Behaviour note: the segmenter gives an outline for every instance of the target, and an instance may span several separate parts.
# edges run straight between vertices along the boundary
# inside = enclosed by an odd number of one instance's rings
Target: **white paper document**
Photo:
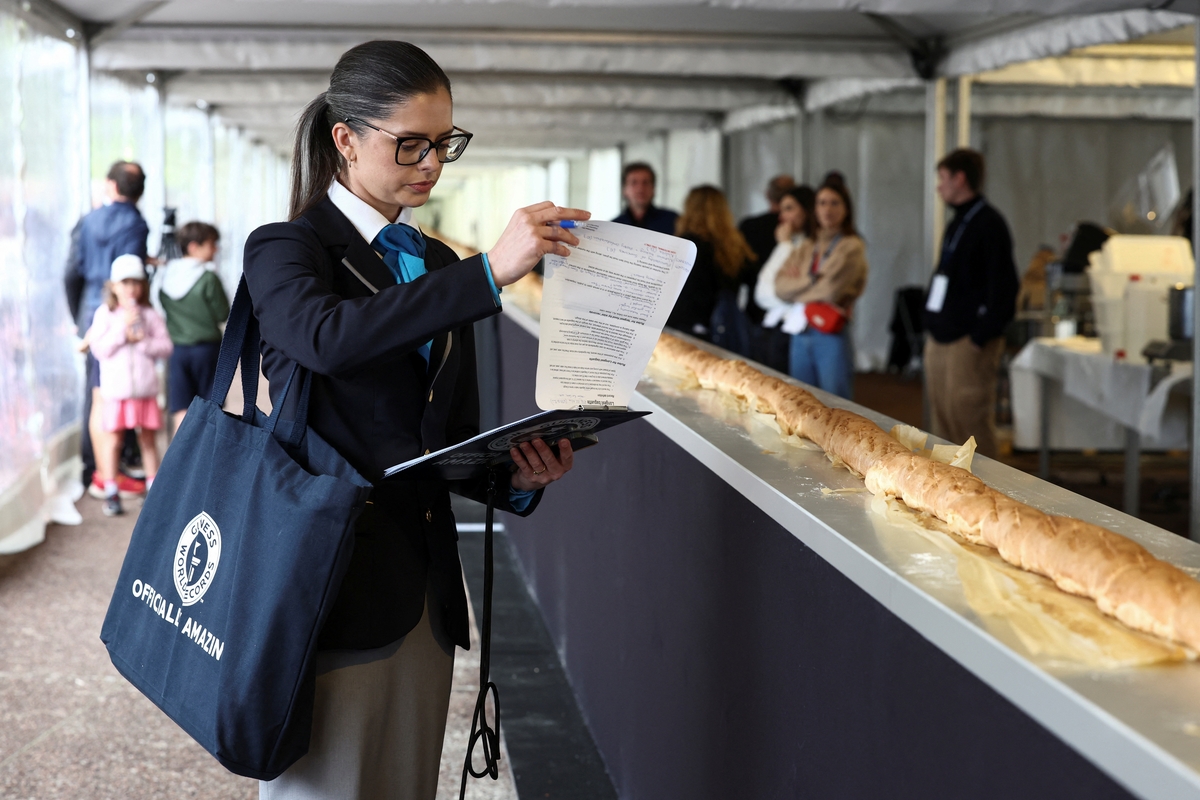
[[[546,256],[542,299],[536,401],[542,410],[627,406],[696,258],[696,245],[691,241],[627,225],[603,221],[578,223],[573,231],[580,241],[568,257]]]

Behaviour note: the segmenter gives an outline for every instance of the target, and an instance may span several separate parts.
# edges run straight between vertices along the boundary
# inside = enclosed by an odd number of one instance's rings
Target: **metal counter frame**
[[[834,468],[821,452],[784,444],[770,427],[731,406],[714,392],[678,390],[643,380],[630,407],[653,412],[645,421],[779,525],[913,630],[1133,794],[1147,799],[1200,797],[1200,663],[1087,672],[1031,655],[1016,639],[977,615],[967,603],[948,555],[920,537],[895,526],[869,510],[870,494],[822,494],[821,488],[851,488],[863,484],[847,471]],[[994,461],[977,456],[974,471],[990,485],[1034,507],[1087,520],[1128,536],[1195,576],[1200,572],[1199,545]],[[814,391],[824,403],[858,412],[888,430],[895,421],[846,401]],[[538,322],[518,310],[506,308],[503,325],[514,323],[537,340]],[[513,369],[515,328],[501,334],[505,372]],[[602,447],[580,455],[581,461],[603,451]],[[513,520],[509,527],[518,533],[525,521]],[[528,409],[503,408],[506,416]],[[716,354],[730,355],[698,342]]]

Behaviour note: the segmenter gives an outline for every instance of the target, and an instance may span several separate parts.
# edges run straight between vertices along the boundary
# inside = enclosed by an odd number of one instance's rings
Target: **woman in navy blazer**
[[[461,155],[471,135],[453,126],[450,82],[428,55],[408,43],[376,40],[344,53],[332,73],[329,90],[311,103],[300,119],[294,153],[290,222],[261,226],[246,242],[244,271],[263,339],[263,369],[276,399],[295,361],[314,373],[308,422],[366,477],[377,483],[386,468],[476,435],[479,411],[472,323],[500,312],[500,289],[528,273],[548,253],[566,254],[577,239],[557,222],[588,219],[589,213],[544,203],[519,210],[490,252],[460,261],[448,247],[411,227],[411,209],[425,204],[445,164]],[[319,640],[315,713],[309,753],[274,781],[260,784],[260,798],[434,798],[456,645],[468,647],[468,619],[449,491],[484,500],[483,484],[429,483],[379,483],[357,525],[352,562]],[[561,440],[558,456],[541,440],[511,451],[516,467],[496,506],[523,515],[534,510],[542,488],[571,470],[570,443]]]

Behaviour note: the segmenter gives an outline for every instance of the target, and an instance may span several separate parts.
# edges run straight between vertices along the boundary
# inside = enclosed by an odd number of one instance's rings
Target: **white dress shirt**
[[[354,194],[337,180],[331,184],[328,194],[331,201],[349,220],[368,244],[372,244],[379,232],[386,226],[394,222],[404,224],[419,230],[419,226],[412,222],[413,208],[403,207],[395,220],[389,220],[376,209]]]

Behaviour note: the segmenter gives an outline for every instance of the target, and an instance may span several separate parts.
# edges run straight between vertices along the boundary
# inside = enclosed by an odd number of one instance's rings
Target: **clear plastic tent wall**
[[[213,127],[213,160],[210,167],[213,175],[215,205],[212,218],[205,221],[214,222],[222,236],[216,265],[231,301],[241,274],[244,244],[250,233],[260,225],[286,219],[289,183],[289,165],[287,159],[262,143],[255,141],[242,130],[219,124]],[[186,187],[176,184],[174,176],[168,171],[169,190],[177,196],[186,191]],[[180,224],[188,220],[183,217],[179,218]]]
[[[90,203],[93,208],[104,202],[105,178],[112,164],[119,160],[135,161],[142,165],[147,177],[144,193],[138,205],[150,229],[148,240],[149,252],[154,254],[161,233],[163,194],[162,124],[158,109],[158,92],[150,85],[129,83],[110,76],[93,74],[90,84]]]
[[[11,552],[42,540],[45,522],[53,516],[67,522],[75,515],[68,495],[78,491],[78,435],[83,381],[80,357],[72,348],[74,329],[65,298],[62,277],[72,229],[84,204],[81,188],[86,125],[82,102],[86,88],[81,54],[74,45],[40,34],[12,16],[0,12],[0,87],[0,204],[0,339],[4,351],[0,360],[0,552]]]
[[[79,435],[84,383],[82,356],[75,351],[75,327],[66,302],[63,279],[71,232],[80,215],[103,200],[105,174],[116,159],[139,161],[147,172],[146,192],[139,205],[150,227],[149,252],[159,252],[164,204],[179,208],[179,223],[194,219],[214,222],[222,233],[218,270],[231,295],[240,275],[244,240],[256,226],[286,217],[288,161],[277,152],[195,108],[162,107],[156,88],[96,74],[89,83],[83,54],[70,43],[43,35],[12,15],[0,13],[0,151],[0,424],[0,553],[14,552],[42,542],[47,521],[69,522],[79,518],[70,501],[80,493]]]

